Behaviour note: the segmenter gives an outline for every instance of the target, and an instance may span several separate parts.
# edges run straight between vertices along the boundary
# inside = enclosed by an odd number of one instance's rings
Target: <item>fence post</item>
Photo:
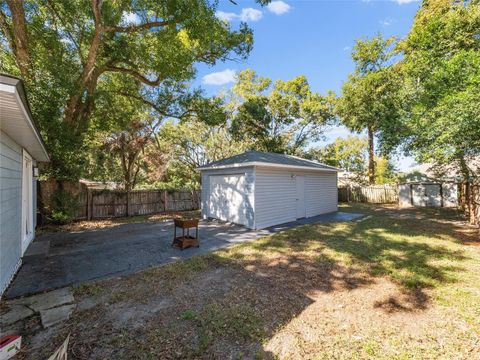
[[[92,220],[93,204],[93,195],[91,190],[87,188],[87,220]]]
[[[164,199],[163,203],[164,207],[163,211],[166,212],[168,208],[167,203],[167,199],[168,193],[167,195],[167,190],[164,190]]]
[[[127,190],[126,193],[126,216],[129,217],[130,215],[130,191]]]

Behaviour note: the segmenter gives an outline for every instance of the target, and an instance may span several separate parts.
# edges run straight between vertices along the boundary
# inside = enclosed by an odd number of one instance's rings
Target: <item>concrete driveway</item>
[[[209,252],[235,244],[255,239],[300,225],[320,222],[353,220],[362,216],[362,214],[336,212],[293,222],[258,231],[250,230],[240,226],[213,221],[201,221],[199,228],[200,247],[181,250],[171,247],[173,232],[173,221],[130,224],[121,225],[111,228],[93,231],[52,233],[39,236],[31,245],[32,249],[40,249],[39,254],[26,250],[33,255],[24,258],[23,265],[6,293],[8,299],[47,291],[66,286],[104,278],[129,274],[151,266],[165,264],[199,254]]]

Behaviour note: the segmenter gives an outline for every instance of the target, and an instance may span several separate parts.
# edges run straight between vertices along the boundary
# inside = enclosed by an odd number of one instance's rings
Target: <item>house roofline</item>
[[[49,155],[46,149],[46,145],[44,142],[37,125],[32,115],[30,105],[28,100],[26,94],[24,83],[21,78],[3,73],[0,73],[0,85],[12,86],[16,89],[15,94],[17,101],[21,104],[22,110],[26,116],[25,117],[29,126],[30,126],[42,149],[47,160],[46,161],[50,161]]]
[[[333,172],[337,173],[340,169],[332,167],[324,168],[309,166],[291,165],[274,163],[270,163],[255,161],[252,162],[238,163],[226,165],[214,166],[204,166],[195,168],[197,171],[214,170],[226,169],[231,168],[237,168],[255,166],[260,166],[276,168],[283,168],[295,170],[305,170],[327,172]]]

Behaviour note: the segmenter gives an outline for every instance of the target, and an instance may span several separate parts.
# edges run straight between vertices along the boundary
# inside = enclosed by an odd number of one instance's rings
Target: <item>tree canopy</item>
[[[337,101],[336,112],[343,124],[353,131],[360,132],[367,130],[369,151],[368,175],[370,183],[375,183],[375,158],[374,139],[375,135],[381,139],[383,133],[393,131],[398,120],[400,103],[398,80],[398,72],[393,63],[393,50],[394,38],[384,39],[380,34],[369,39],[364,38],[357,41],[352,52],[352,58],[355,63],[355,71],[349,75],[348,80],[342,85],[342,93]]]
[[[236,83],[232,89],[230,101],[227,107],[230,113],[231,125],[231,131],[235,139],[239,141],[250,141],[252,148],[261,151],[289,153],[298,153],[312,141],[320,139],[327,125],[333,121],[333,95],[324,96],[312,91],[305,76],[299,76],[293,79],[285,81],[280,80],[273,82],[268,78],[259,76],[251,69],[239,72]]]
[[[431,163],[440,168],[453,168],[460,172],[467,179],[479,175],[471,165],[480,154],[480,2],[476,0],[462,2],[450,0],[431,0],[423,2],[415,17],[413,25],[407,37],[398,45],[403,55],[401,62],[403,98],[407,109],[403,114],[398,132],[393,130],[389,135],[391,142],[403,146],[408,153],[413,155],[421,162]]]
[[[360,137],[351,135],[345,138],[338,138],[333,142],[325,146],[312,148],[305,153],[306,157],[341,169],[354,175],[353,179],[356,183],[361,184],[365,183],[368,178],[368,141],[366,137]],[[391,183],[396,180],[395,172],[395,168],[388,157],[380,157],[376,156],[374,160],[376,164],[375,179],[374,184],[382,184]]]
[[[235,30],[228,24],[215,16],[217,1],[201,0],[152,1],[146,0],[136,1],[126,0],[113,2],[100,0],[84,1],[74,0],[40,1],[6,0],[1,3],[0,12],[1,46],[0,59],[0,71],[21,76],[25,80],[34,116],[39,123],[52,159],[52,168],[57,176],[78,176],[82,171],[86,151],[84,137],[94,122],[103,127],[110,123],[101,117],[95,118],[95,114],[104,114],[113,108],[112,98],[122,97],[136,106],[144,105],[165,117],[164,104],[183,106],[186,102],[199,112],[203,112],[204,106],[195,108],[194,95],[175,91],[177,85],[191,79],[195,73],[194,64],[200,62],[212,65],[219,61],[231,58],[245,58],[251,50],[253,42],[252,31],[243,23]],[[259,0],[262,5],[269,1]]]

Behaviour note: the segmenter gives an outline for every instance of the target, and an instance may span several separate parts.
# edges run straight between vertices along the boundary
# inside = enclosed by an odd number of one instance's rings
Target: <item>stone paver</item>
[[[9,302],[14,305],[19,304],[27,306],[37,312],[44,310],[49,309],[74,302],[74,298],[69,289],[67,288],[62,288],[56,290],[28,297],[16,299]]]
[[[199,228],[200,247],[183,250],[171,247],[173,232],[173,225],[172,221],[129,224],[125,224],[112,228],[93,231],[46,234],[37,238],[33,243],[40,241],[49,241],[48,256],[36,257],[26,259],[12,284],[5,294],[9,299],[43,292],[99,279],[130,274],[152,266],[156,266],[191,257],[198,254],[210,252],[242,242],[250,241],[300,225],[336,221],[351,221],[364,216],[360,214],[336,212],[309,218],[256,231],[240,226],[214,221],[201,221]]]
[[[76,306],[74,303],[69,305],[65,305],[49,309],[41,310],[40,313],[42,324],[44,328],[47,328],[57,324],[68,319],[74,310]]]
[[[12,304],[9,308],[8,312],[0,316],[0,328],[4,329],[3,328],[9,325],[13,324],[18,321],[23,320],[34,314],[34,312],[26,306],[18,304]]]

